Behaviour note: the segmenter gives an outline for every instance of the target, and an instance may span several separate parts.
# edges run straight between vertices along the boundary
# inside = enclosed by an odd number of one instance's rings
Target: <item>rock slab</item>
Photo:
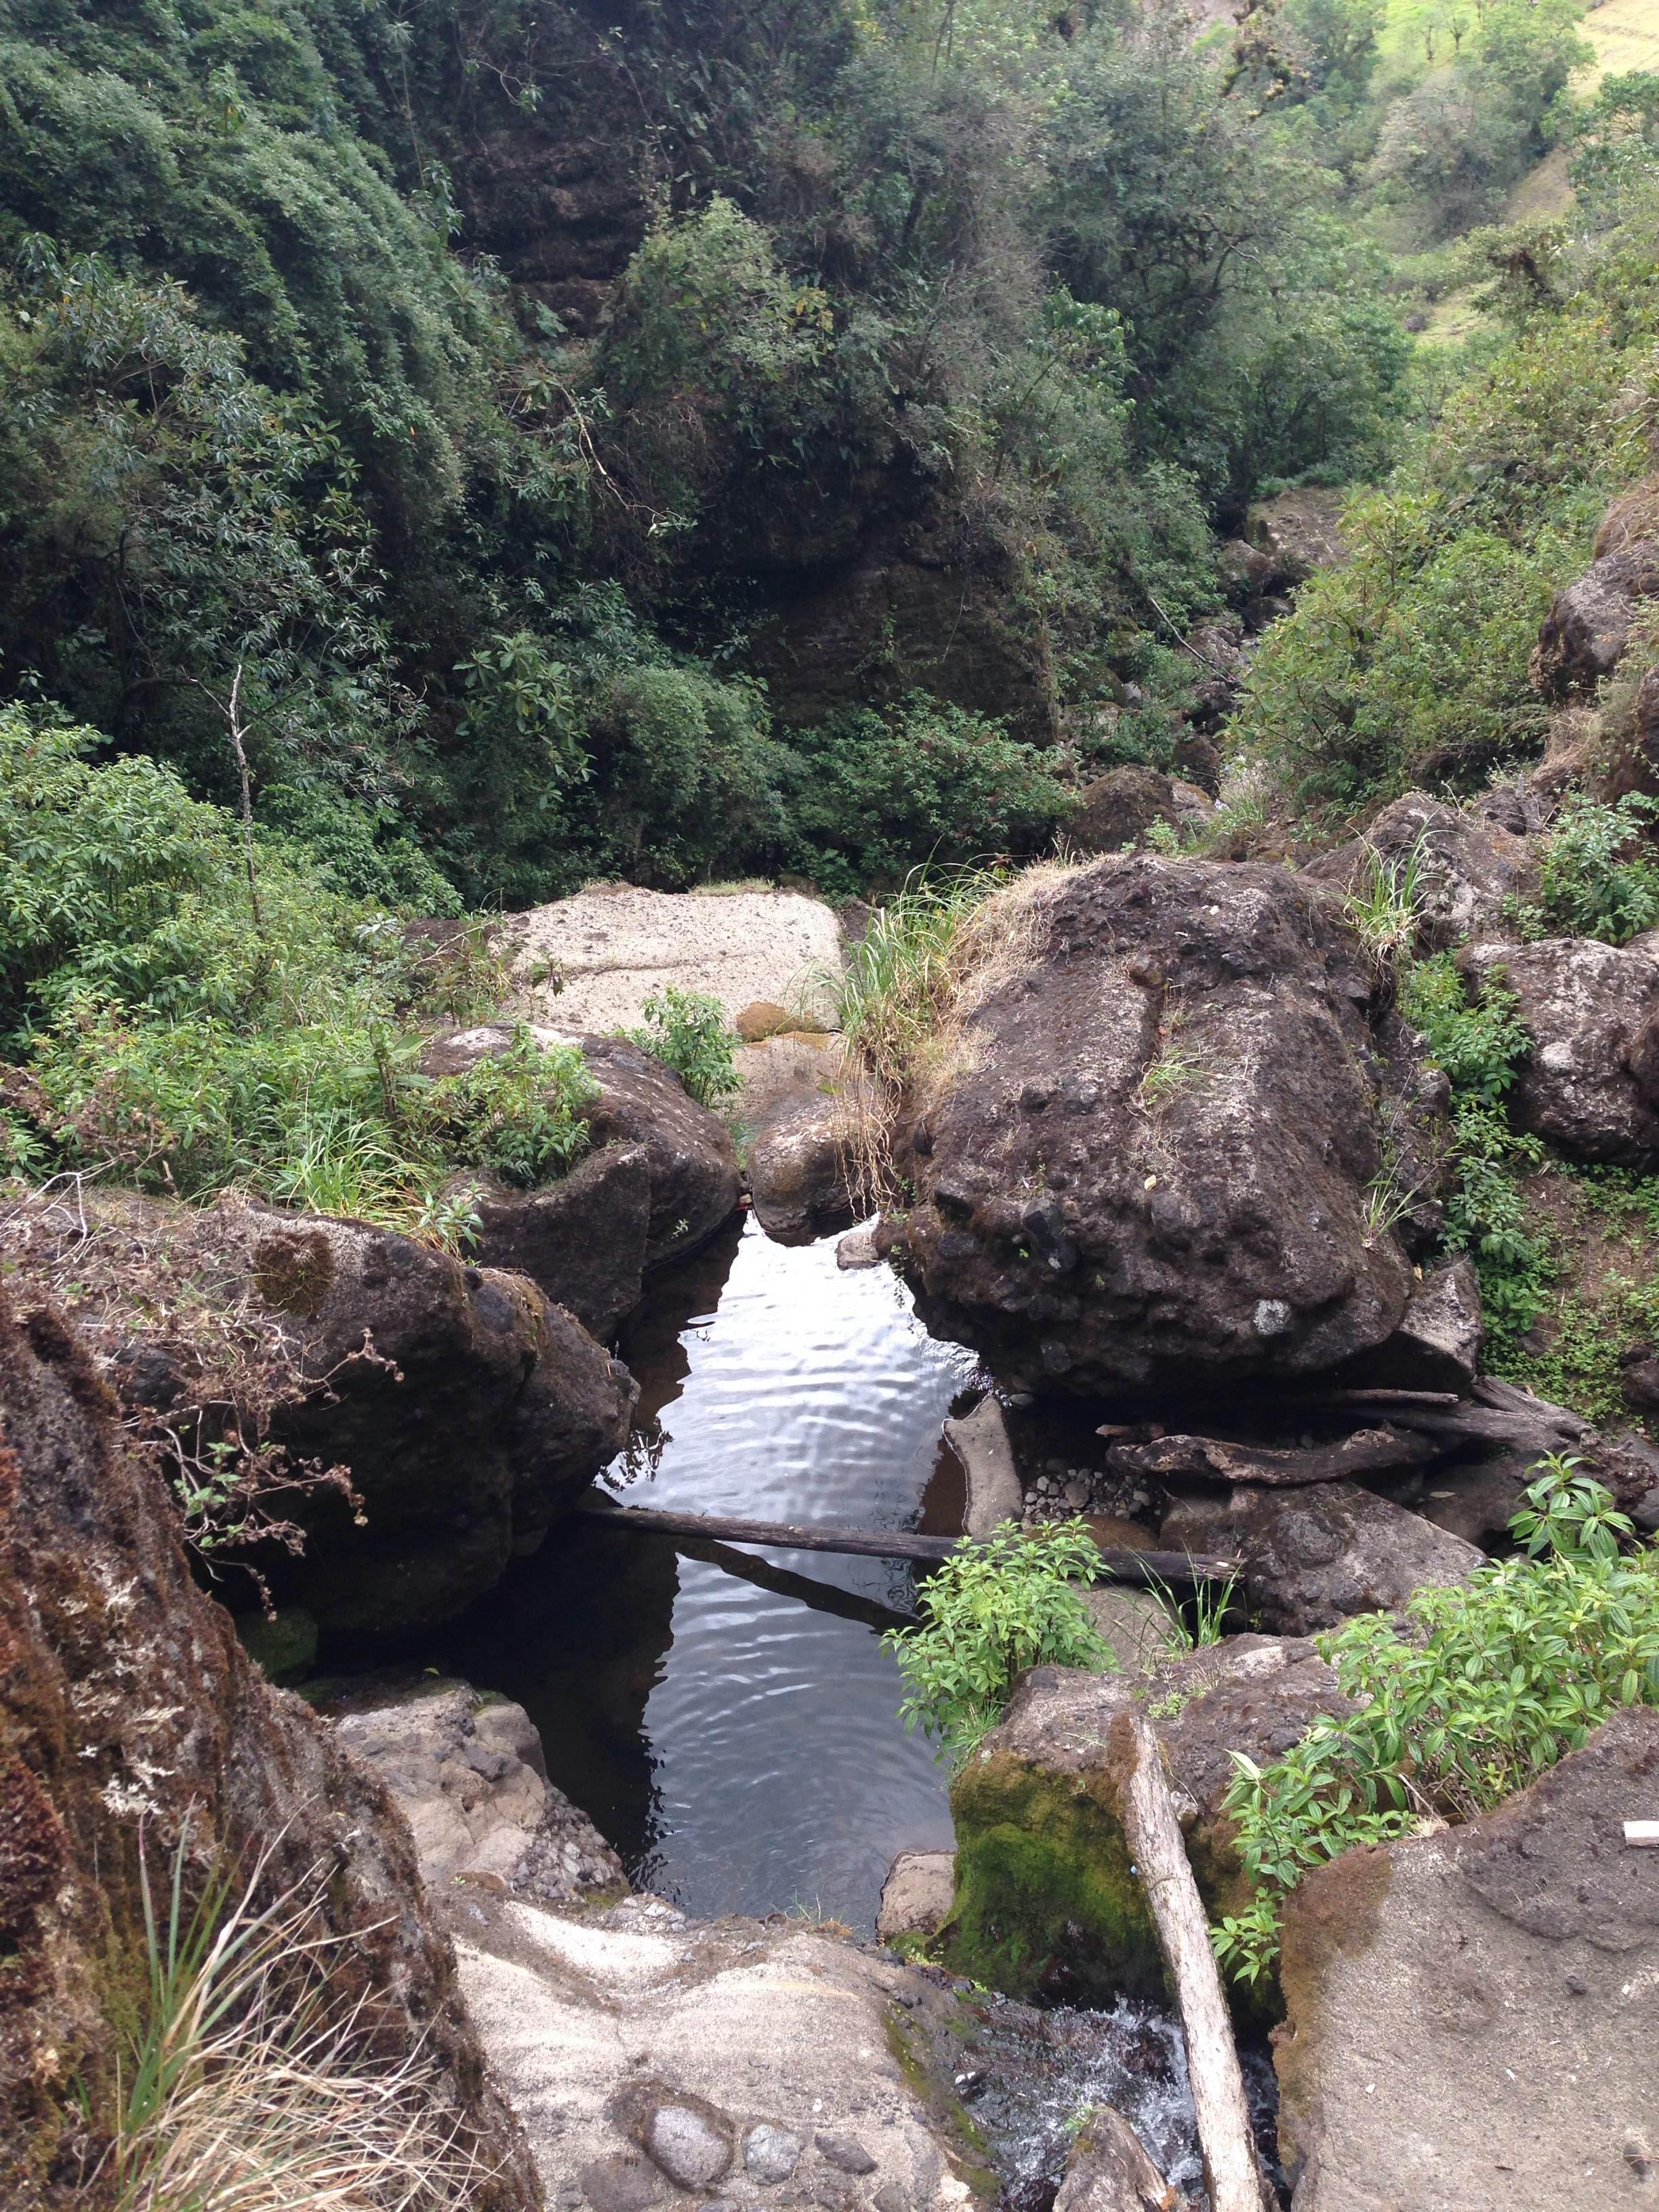
[[[1294,2181],[1293,2212],[1618,2212],[1647,2202],[1659,2183],[1659,2098],[1652,2056],[1659,2038],[1659,1854],[1625,1847],[1622,1821],[1653,1816],[1659,1800],[1659,1711],[1631,1708],[1508,1804],[1462,1828],[1346,1854],[1305,1879],[1288,1903],[1281,1972],[1288,2018],[1275,2036],[1281,2151]]]

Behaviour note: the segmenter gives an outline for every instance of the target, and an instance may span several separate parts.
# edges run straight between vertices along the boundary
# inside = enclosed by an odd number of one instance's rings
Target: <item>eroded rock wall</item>
[[[297,1699],[269,1687],[240,1651],[227,1614],[194,1587],[158,1474],[129,1447],[113,1398],[60,1316],[43,1307],[21,1322],[0,1285],[0,2200],[10,2212],[53,2212],[100,2203],[94,2174],[124,2033],[146,1976],[137,1869],[141,1845],[164,1875],[188,1821],[190,1880],[198,1883],[216,1857],[250,1865],[263,1848],[272,1894],[322,1869],[321,1912],[341,1942],[332,1969],[343,1996],[363,1998],[374,2046],[391,2059],[422,2047],[440,2065],[443,2095],[482,2153],[477,2212],[531,2212],[540,2194],[517,2126],[490,2085],[459,1996],[451,1948],[424,1905],[409,1831],[384,1789]],[[90,2100],[91,2123],[80,2113],[77,2084]]]

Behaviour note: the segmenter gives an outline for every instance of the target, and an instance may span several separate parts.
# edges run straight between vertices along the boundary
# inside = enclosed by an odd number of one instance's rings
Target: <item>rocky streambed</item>
[[[502,2206],[823,2204],[833,2212],[918,2212],[996,2197],[1023,2212],[1095,2212],[1199,2202],[1188,2100],[1112,1747],[1130,1714],[1151,1718],[1205,1905],[1236,1910],[1244,1881],[1221,1802],[1236,1752],[1271,1758],[1342,1699],[1310,1632],[1471,1575],[1492,1549],[1540,1454],[1577,1453],[1647,1527],[1659,1518],[1659,1458],[1638,1431],[1612,1434],[1482,1374],[1480,1297],[1468,1267],[1436,1254],[1445,1188],[1446,1088],[1316,877],[1140,854],[1052,872],[892,1133],[903,1203],[843,1245],[813,1233],[850,1218],[842,1062],[819,1031],[759,1044],[746,1221],[731,1134],[633,1046],[593,1040],[595,1147],[573,1176],[542,1193],[488,1192],[474,1264],[368,1227],[246,1207],[50,1192],[8,1215],[7,1435],[21,1471],[7,1498],[12,1793],[34,1825],[4,1893],[31,1974],[58,1977],[14,2095],[47,2165],[74,2152],[52,2104],[52,2066],[111,2063],[94,1960],[131,1935],[137,1819],[176,1833],[193,1790],[226,1838],[290,1825],[295,1849],[360,1867],[329,1906],[404,2041],[434,2021]],[[1296,2212],[1525,2212],[1625,2205],[1656,2169],[1650,2047],[1659,1996],[1659,1894],[1621,1824],[1654,1814],[1659,1723],[1631,1711],[1494,1815],[1345,1856],[1297,1893],[1278,1994],[1244,2018]],[[951,1789],[895,1716],[900,1685],[877,1635],[915,1607],[912,1577],[895,1565],[659,1540],[569,1516],[595,1474],[614,1498],[898,1530],[1083,1515],[1109,1547],[1230,1555],[1249,1632],[1182,1655],[1144,1594],[1097,1595],[1122,1667],[1103,1675],[1037,1667]],[[154,1455],[133,1456],[183,1424],[198,1450],[254,1413],[273,1444],[351,1476],[296,1493],[307,1548],[270,1561],[283,1644],[246,1607],[244,1631],[274,1672],[381,1662],[322,1693],[324,1723],[253,1676],[167,1535]],[[1535,951],[1518,981],[1544,1047],[1517,1110],[1595,1159],[1648,1159],[1646,1036],[1659,1003],[1651,956]],[[1504,828],[1472,815],[1443,824],[1443,906],[1465,936],[1500,917]],[[1101,2101],[1127,2113],[1160,2168],[1151,2172],[1087,2115]],[[434,1068],[503,1048],[493,1026],[433,1040]],[[866,1938],[888,1860],[920,1851],[882,1908],[883,1948]],[[51,1885],[80,1899],[69,1948],[49,1928]],[[1616,1077],[1590,1067],[1621,993]],[[392,1896],[397,1927],[371,1943],[366,1915]]]

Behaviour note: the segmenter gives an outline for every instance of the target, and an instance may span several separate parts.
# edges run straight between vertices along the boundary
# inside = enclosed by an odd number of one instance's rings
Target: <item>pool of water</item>
[[[542,1734],[551,1777],[620,1850],[633,1879],[700,1915],[797,1909],[870,1929],[884,1869],[898,1850],[951,1847],[944,1777],[926,1743],[899,1726],[900,1680],[878,1632],[915,1605],[909,1571],[891,1561],[718,1547],[690,1557],[663,1540],[623,1536],[581,1522],[520,1565],[449,1638],[447,1664],[524,1704]],[[653,1290],[647,1307],[617,1347],[642,1387],[635,1437],[605,1476],[622,1501],[769,1519],[956,1532],[961,1526],[961,1477],[939,1441],[942,1419],[980,1378],[971,1354],[929,1338],[889,1269],[838,1270],[833,1238],[799,1248],[775,1244],[748,1220]]]

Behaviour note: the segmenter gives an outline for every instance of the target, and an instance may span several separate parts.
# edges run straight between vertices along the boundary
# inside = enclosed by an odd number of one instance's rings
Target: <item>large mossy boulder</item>
[[[1034,890],[1024,954],[1006,951],[899,1142],[897,1166],[916,1190],[902,1232],[930,1327],[975,1346],[1016,1383],[1097,1396],[1220,1393],[1247,1379],[1308,1376],[1383,1344],[1401,1322],[1415,1282],[1406,1249],[1433,1231],[1434,1209],[1388,1224],[1390,1171],[1409,1194],[1432,1188],[1446,1087],[1376,995],[1373,974],[1334,896],[1279,868],[1138,855],[1101,861]]]
[[[335,1652],[435,1626],[485,1593],[627,1441],[636,1392],[629,1373],[526,1277],[476,1267],[388,1230],[232,1202],[202,1209],[110,1191],[70,1209],[44,1200],[10,1210],[4,1231],[20,1310],[33,1310],[72,1275],[76,1316],[100,1365],[161,1458],[182,1448],[200,1471],[224,1443],[270,1455],[270,1476],[340,1468],[359,1502],[354,1508],[340,1484],[311,1482],[275,1492],[270,1506],[304,1532],[297,1555],[267,1544],[252,1554],[281,1606],[304,1608]]]
[[[1280,2148],[1298,2212],[1354,2212],[1361,2206],[1451,2212],[1617,2212],[1647,2202],[1659,2188],[1659,2102],[1653,2062],[1659,2009],[1659,1854],[1627,1846],[1623,1823],[1653,1819],[1659,1802],[1659,1712],[1626,1709],[1528,1790],[1468,1826],[1347,1852],[1303,1879],[1285,1912],[1281,1978],[1288,2017],[1275,2038]]]
[[[1315,1715],[1343,1708],[1334,1674],[1310,1642],[1246,1636],[1166,1661],[1140,1677],[1042,1667],[1024,1676],[1007,1716],[971,1757],[951,1785],[951,1806],[957,1838],[955,1899],[936,1951],[953,1970],[1017,1996],[1108,2005],[1121,1994],[1159,1995],[1164,1988],[1163,1958],[1122,1826],[1120,1787],[1128,1745],[1114,1741],[1114,1728],[1139,1703],[1156,1727],[1175,1789],[1196,1878],[1212,1913],[1239,1910],[1248,1895],[1222,1801],[1232,1776],[1234,1750],[1266,1761],[1296,1742]]]

